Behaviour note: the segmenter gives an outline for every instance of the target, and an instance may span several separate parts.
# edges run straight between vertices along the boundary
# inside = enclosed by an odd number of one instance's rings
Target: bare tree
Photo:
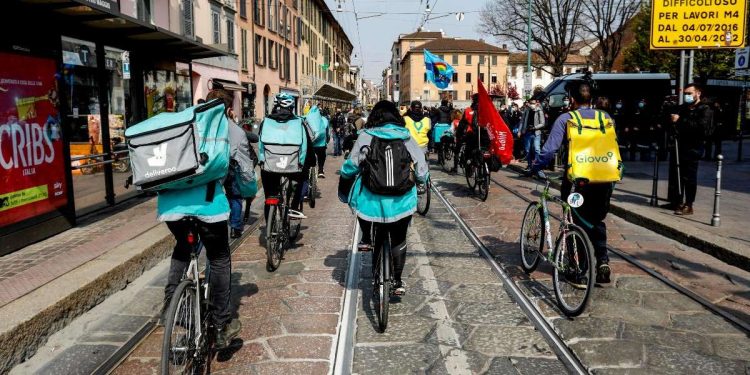
[[[583,6],[581,30],[584,38],[592,37],[598,40],[598,45],[592,57],[598,70],[611,71],[615,59],[621,52],[623,38],[627,24],[639,10],[644,0],[588,0],[582,2]]]
[[[531,0],[531,29],[532,49],[541,59],[545,65],[551,66],[553,75],[558,76],[563,74],[563,67],[579,29],[582,11],[582,0]],[[501,40],[510,41],[516,49],[526,50],[527,38],[528,4],[530,0],[489,0],[485,5],[480,21],[479,31],[493,36]]]

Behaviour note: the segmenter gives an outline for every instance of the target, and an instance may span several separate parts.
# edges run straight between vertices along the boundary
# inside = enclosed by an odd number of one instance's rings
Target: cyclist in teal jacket
[[[231,256],[229,246],[228,220],[230,215],[230,206],[220,179],[214,182],[212,197],[207,200],[207,185],[198,186],[194,188],[160,191],[157,200],[158,221],[164,221],[176,240],[171,260],[170,269],[165,290],[165,301],[162,313],[165,311],[177,286],[184,275],[190,260],[191,247],[186,238],[191,225],[181,219],[191,217],[197,220],[198,235],[204,246],[211,269],[210,276],[211,291],[210,302],[213,310],[211,314],[216,331],[216,347],[223,350],[241,330],[240,320],[231,318]],[[237,162],[241,178],[249,180],[254,168],[247,147],[242,147],[247,141],[244,132],[229,132],[230,153]],[[232,96],[223,90],[214,90],[209,95],[209,100],[216,98],[224,101],[231,126],[238,126],[233,123],[231,114]]]
[[[417,183],[425,183],[430,172],[424,154],[405,127],[405,123],[396,106],[388,101],[381,101],[374,106],[366,124],[366,129],[361,132],[348,158],[343,165],[340,174],[343,182],[354,180],[353,185],[346,196],[339,196],[342,200],[348,202],[351,208],[356,212],[363,235],[363,240],[359,247],[362,252],[372,249],[370,234],[372,224],[376,225],[378,236],[376,245],[380,244],[385,235],[390,234],[394,267],[395,295],[405,294],[405,287],[401,279],[406,257],[406,237],[411,217],[417,208],[417,186],[401,196],[388,196],[376,194],[370,191],[363,185],[360,166],[366,156],[362,149],[370,145],[373,138],[390,139],[403,139],[414,165]],[[380,246],[373,246],[376,250]]]

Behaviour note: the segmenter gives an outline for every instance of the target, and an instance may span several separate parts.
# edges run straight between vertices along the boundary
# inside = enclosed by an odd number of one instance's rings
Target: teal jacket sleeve
[[[340,174],[343,178],[350,179],[355,178],[360,172],[360,164],[364,159],[366,155],[361,152],[362,146],[371,144],[372,136],[365,132],[361,132],[350,153],[349,157],[342,166]]]

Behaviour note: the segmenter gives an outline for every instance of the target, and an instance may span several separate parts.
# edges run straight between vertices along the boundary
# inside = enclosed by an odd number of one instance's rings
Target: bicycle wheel
[[[555,260],[553,278],[553,286],[558,305],[565,315],[571,317],[580,315],[586,308],[590,300],[590,295],[594,285],[593,246],[585,232],[578,225],[569,224],[559,237],[555,249]]]
[[[390,274],[390,242],[387,234],[385,241],[384,239],[378,262],[379,260],[379,269],[377,290],[378,296],[378,321],[380,332],[384,333],[387,327],[388,321],[391,285]]]
[[[195,283],[191,280],[185,279],[176,288],[167,311],[162,349],[161,368],[161,374],[176,374],[193,373],[199,365],[198,350],[196,343],[197,332],[200,323],[196,319],[195,303],[199,297],[196,290]]]
[[[448,172],[452,169],[453,165],[453,158],[454,156],[452,147],[446,143],[442,148],[441,153],[441,163],[443,171]]]
[[[483,162],[476,172],[475,179],[475,185],[476,185],[479,197],[482,201],[486,201],[488,197],[490,173],[488,168],[487,163]]]
[[[285,216],[286,229],[289,236],[289,240],[293,242],[296,240],[301,230],[301,220],[291,220],[288,215],[288,207],[287,209],[287,213]],[[303,212],[302,208],[300,208],[300,212]]]
[[[417,211],[420,215],[425,216],[429,210],[431,198],[431,194],[430,183],[425,184],[425,192],[417,196],[418,200],[417,205]]]
[[[477,171],[476,163],[473,157],[467,160],[467,165],[464,166],[464,170],[467,183],[469,189],[473,191],[476,185],[476,181],[474,177]]]
[[[543,218],[543,213],[541,207],[535,202],[531,202],[527,208],[523,218],[519,243],[522,263],[522,267],[526,273],[530,273],[534,271],[538,265],[540,259],[540,255],[543,250],[544,241]]]
[[[318,168],[313,166],[310,170],[309,183],[308,193],[309,201],[310,208],[315,208],[316,202],[316,197],[318,192],[317,179]]]
[[[281,249],[283,246],[283,239],[281,233],[283,224],[278,214],[279,210],[277,206],[274,205],[269,208],[268,220],[266,224],[266,237],[267,259],[266,269],[270,272],[274,271],[279,267],[281,260]]]

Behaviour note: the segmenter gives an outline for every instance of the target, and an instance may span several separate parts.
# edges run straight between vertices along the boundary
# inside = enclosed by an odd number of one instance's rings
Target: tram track
[[[501,264],[495,259],[479,237],[460,215],[452,204],[439,190],[433,183],[432,190],[440,201],[444,204],[465,234],[491,267],[494,273],[501,279],[507,290],[532,323],[545,339],[567,369],[573,374],[587,374],[588,372],[585,367],[552,326],[545,318],[529,297],[525,295],[521,289],[506,272]]]

